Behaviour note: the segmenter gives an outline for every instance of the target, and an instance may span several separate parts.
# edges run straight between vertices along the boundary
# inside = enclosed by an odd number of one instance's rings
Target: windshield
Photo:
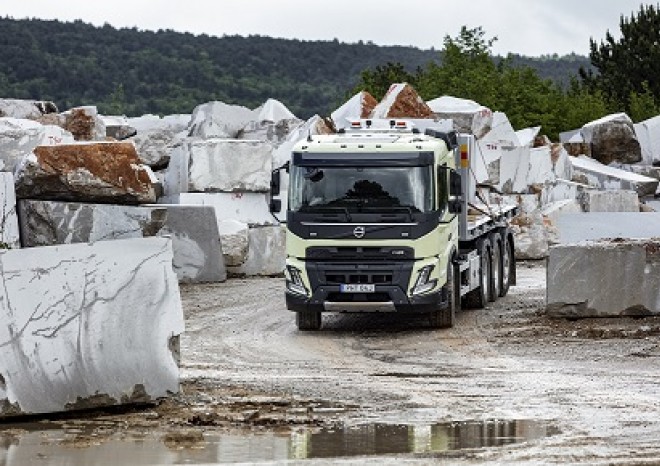
[[[386,168],[382,167],[325,167],[321,168],[293,166],[291,170],[290,187],[290,210],[302,212],[316,212],[325,210],[340,209],[350,212],[372,212],[395,211],[403,209],[410,212],[430,212],[433,208],[433,195],[431,179],[432,171],[431,166]]]

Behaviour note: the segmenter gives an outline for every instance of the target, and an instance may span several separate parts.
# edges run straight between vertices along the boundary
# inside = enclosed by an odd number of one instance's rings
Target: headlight
[[[301,272],[298,268],[288,265],[287,270],[291,280],[287,279],[286,284],[287,289],[293,293],[302,295],[307,296],[308,292],[304,284]]]
[[[430,291],[436,287],[437,283],[437,279],[429,280],[432,272],[435,267],[434,265],[429,265],[420,269],[416,282],[412,290],[412,295],[417,295],[425,293]]]

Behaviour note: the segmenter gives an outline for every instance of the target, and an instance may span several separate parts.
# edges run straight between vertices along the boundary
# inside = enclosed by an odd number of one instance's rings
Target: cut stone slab
[[[378,105],[378,101],[367,91],[361,91],[355,95],[332,113],[331,118],[337,128],[344,128],[348,126],[352,120],[369,118],[374,108]]]
[[[37,119],[46,114],[57,113],[58,109],[54,103],[49,101],[23,100],[19,99],[0,99],[0,117],[9,117],[19,119]]]
[[[246,259],[240,266],[232,267],[228,267],[228,271],[232,274],[244,276],[273,276],[282,274],[285,266],[286,252],[286,228],[282,226],[275,226],[271,227],[260,227],[250,228],[249,233],[249,247]]]
[[[516,135],[518,139],[519,145],[525,147],[534,147],[535,142],[540,133],[541,127],[537,126],[538,127],[526,128],[522,130],[516,131]]]
[[[1,221],[0,226],[0,249],[16,249],[21,247],[20,241],[19,226],[17,211],[14,181],[14,176],[10,173],[4,172],[0,172],[0,216]]]
[[[607,116],[584,125],[581,132],[585,142],[591,144],[591,157],[606,165],[612,162],[617,162],[629,164],[640,162],[642,159],[642,153],[640,144],[635,133],[632,120],[624,113],[620,113]]]
[[[634,130],[641,147],[642,159],[642,163],[649,166],[660,163],[660,115],[634,125]]]
[[[106,129],[106,137],[118,140],[124,140],[136,135],[138,131],[128,123],[128,119],[123,116],[100,116],[101,119]]]
[[[639,196],[651,195],[655,193],[658,188],[659,181],[655,179],[604,165],[595,160],[585,156],[570,158],[575,173],[584,176],[590,185],[605,190],[633,190],[637,192]]]
[[[556,222],[559,233],[559,241],[563,244],[567,244],[611,238],[645,239],[658,237],[660,230],[660,213],[650,212],[592,212],[579,214],[566,214],[559,217]]]
[[[124,239],[157,236],[170,236],[173,242],[173,267],[180,282],[217,282],[226,280],[226,272],[221,254],[215,211],[212,207],[173,205],[128,206],[102,204],[88,204],[50,201],[24,200],[19,202],[22,241],[25,247],[31,247]]]
[[[392,118],[433,118],[433,111],[429,107],[411,86],[406,83],[397,83],[391,85],[388,91],[379,104],[372,111],[371,118],[377,119]]]
[[[604,241],[555,246],[550,250],[547,269],[547,294],[546,311],[549,316],[573,318],[635,316],[660,315],[660,296],[658,292],[658,283],[660,279],[660,242],[656,239],[642,241],[624,240]]]
[[[165,195],[169,196],[187,192],[269,192],[272,167],[272,146],[269,142],[217,139],[188,140],[174,150],[165,181]]]
[[[0,252],[0,273],[4,282],[0,292],[0,372],[3,382],[0,386],[0,417],[4,418],[24,415],[50,413],[124,404],[151,402],[179,391],[179,374],[176,355],[179,335],[184,331],[183,313],[177,280],[171,266],[172,252],[171,240],[164,238],[146,238],[49,247]]]
[[[216,212],[217,222],[232,219],[251,226],[275,225],[279,223],[271,214],[269,210],[269,206],[268,195],[263,193],[183,193],[173,196],[167,196],[160,199],[159,204],[205,205],[214,207]]]
[[[200,105],[194,109],[190,122],[188,135],[191,137],[197,137],[205,139],[210,138],[238,138],[244,127],[256,118],[255,112],[243,106],[231,105],[217,101],[213,101]]]
[[[477,139],[481,138],[488,133],[493,125],[493,113],[490,109],[471,100],[462,99],[450,96],[443,96],[426,103],[437,118],[446,119],[452,119],[454,122],[454,129],[459,132],[473,134]]]
[[[17,170],[16,183],[17,197],[23,199],[62,200],[122,204],[155,203],[156,193],[152,179],[153,174],[149,168],[141,164],[133,144],[124,142],[107,142],[105,143],[87,143],[37,147],[33,153],[24,158]]]
[[[218,222],[219,233],[222,246],[222,252],[226,266],[231,267],[239,266],[245,262],[249,248],[249,227],[247,224],[234,220],[229,219]]]
[[[640,204],[638,194],[634,191],[606,191],[584,190],[577,196],[584,212],[640,212]]]
[[[66,144],[73,143],[74,139],[72,134],[58,126],[52,125],[44,125],[38,122],[24,119],[8,118],[0,118],[0,170],[13,173],[24,157],[30,154],[37,146]]]
[[[253,111],[256,116],[256,120],[249,123],[243,128],[239,134],[240,139],[248,140],[267,141],[274,145],[278,145],[282,143],[295,128],[302,124],[302,120],[298,119],[285,105],[274,99],[268,99],[263,105]]]

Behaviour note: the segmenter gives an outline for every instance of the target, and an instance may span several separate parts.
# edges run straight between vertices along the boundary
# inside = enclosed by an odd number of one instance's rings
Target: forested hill
[[[362,70],[391,62],[400,62],[410,71],[440,58],[438,51],[404,47],[385,47],[367,43],[347,44],[336,41],[307,41],[276,39],[259,36],[242,37],[236,36],[213,37],[165,30],[154,32],[135,29],[116,29],[108,25],[98,27],[78,21],[71,23],[53,21],[0,18],[0,97],[53,100],[62,110],[79,105],[97,105],[103,113],[125,115],[188,113],[198,104],[214,99],[254,108],[269,98],[279,99],[300,117],[305,118],[315,113],[327,114],[343,102],[357,82]],[[570,75],[576,75],[580,65],[589,65],[586,57],[551,57],[532,59],[516,56],[514,62],[536,67],[543,76],[567,82]]]

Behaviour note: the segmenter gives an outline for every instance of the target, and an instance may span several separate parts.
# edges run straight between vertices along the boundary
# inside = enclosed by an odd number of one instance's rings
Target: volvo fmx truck
[[[288,172],[289,180],[286,216],[286,308],[295,312],[297,327],[301,330],[321,329],[323,313],[368,312],[398,313],[403,318],[411,314],[425,314],[434,328],[452,327],[459,308],[480,308],[506,294],[515,281],[514,239],[508,225],[516,206],[493,205],[480,191],[471,168],[476,146],[474,136],[457,134],[451,130],[451,121],[395,120],[356,120],[336,134],[310,136],[296,145],[289,162],[273,172],[271,210],[276,213],[283,207],[279,195],[281,169]]]

